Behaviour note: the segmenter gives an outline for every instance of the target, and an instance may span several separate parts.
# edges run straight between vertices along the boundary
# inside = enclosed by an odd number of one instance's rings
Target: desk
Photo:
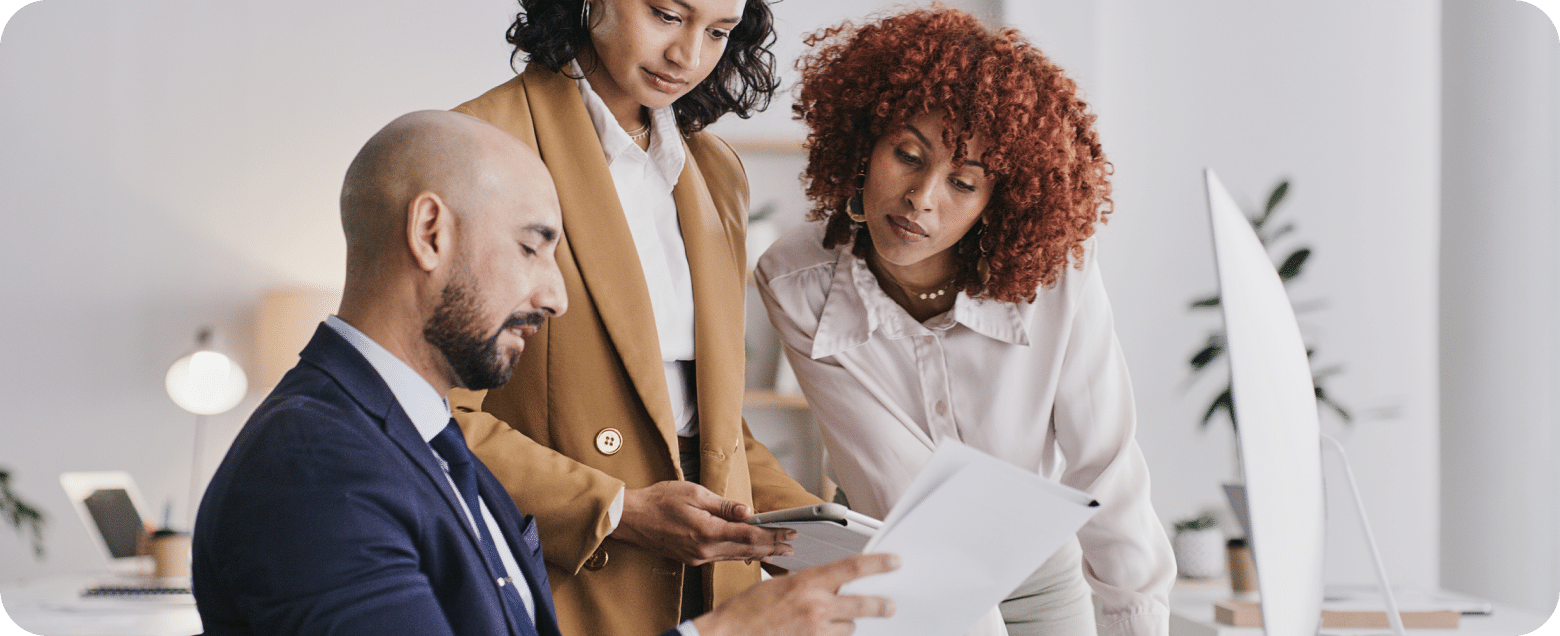
[[[202,626],[192,597],[120,599],[116,598],[80,598],[80,591],[102,577],[75,575],[62,575],[27,582],[0,586],[0,604],[15,624],[28,632],[42,636],[189,636],[202,633]],[[8,625],[0,618],[0,633],[9,636]]]
[[[1199,581],[1180,579],[1173,589],[1170,598],[1170,636],[1264,636],[1264,631],[1258,627],[1234,627],[1215,622],[1213,603],[1233,598],[1227,579]],[[1462,615],[1458,629],[1407,629],[1408,636],[1517,636],[1531,633],[1549,618],[1536,613],[1494,604],[1492,613],[1485,615]],[[1324,636],[1379,636],[1392,634],[1390,628],[1324,628],[1319,631]],[[1251,597],[1242,596],[1247,600],[1255,600]]]

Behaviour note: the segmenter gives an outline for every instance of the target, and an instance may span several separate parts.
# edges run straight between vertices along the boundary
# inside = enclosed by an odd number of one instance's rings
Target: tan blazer
[[[679,563],[607,537],[609,506],[621,487],[635,488],[682,478],[675,429],[649,296],[635,248],[605,157],[575,81],[532,64],[518,77],[455,109],[494,123],[536,148],[551,171],[560,196],[565,236],[556,253],[569,296],[569,309],[529,339],[511,382],[486,394],[455,390],[450,402],[473,450],[502,481],[520,509],[537,517],[562,632],[572,636],[654,635],[678,623],[684,567]],[[744,351],[745,231],[749,184],[736,154],[717,136],[702,132],[685,137],[687,162],[673,191],[692,277],[695,312],[696,387],[701,447],[701,483],[715,493],[766,511],[818,502],[786,474],[768,450],[753,438],[742,417]],[[706,609],[760,580],[758,567],[738,561],[703,567],[704,591]],[[598,450],[597,437],[608,427],[621,433],[621,448],[611,455]]]

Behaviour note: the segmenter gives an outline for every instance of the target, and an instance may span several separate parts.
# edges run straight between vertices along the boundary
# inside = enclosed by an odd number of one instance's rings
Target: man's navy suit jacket
[[[493,572],[437,460],[380,376],[360,353],[330,327],[322,323],[292,369],[249,419],[213,478],[200,507],[194,538],[193,588],[206,635],[383,634],[482,636],[523,633],[501,599]],[[522,516],[493,475],[477,461],[480,494],[501,527],[535,600],[537,632],[542,636],[559,635],[535,524],[530,516]]]

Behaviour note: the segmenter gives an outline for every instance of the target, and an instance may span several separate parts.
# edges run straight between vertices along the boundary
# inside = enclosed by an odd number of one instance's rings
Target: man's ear
[[[425,272],[431,272],[438,268],[452,253],[455,226],[454,213],[436,193],[423,191],[411,199],[407,209],[407,241],[414,262]]]

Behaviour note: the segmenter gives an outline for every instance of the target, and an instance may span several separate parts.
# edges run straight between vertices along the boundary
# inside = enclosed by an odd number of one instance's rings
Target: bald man
[[[321,325],[293,368],[248,420],[208,487],[197,517],[192,578],[196,600],[207,636],[292,634],[559,635],[535,523],[518,511],[490,472],[471,455],[443,397],[453,387],[484,389],[505,384],[527,338],[549,317],[565,313],[568,303],[554,254],[563,230],[552,180],[535,152],[499,128],[462,114],[429,110],[400,117],[371,138],[349,167],[341,195],[341,217],[347,244],[347,272],[341,309]],[[893,607],[885,600],[836,595],[843,582],[897,567],[888,554],[858,557],[756,586],[667,635],[849,634],[855,617],[888,615]]]

